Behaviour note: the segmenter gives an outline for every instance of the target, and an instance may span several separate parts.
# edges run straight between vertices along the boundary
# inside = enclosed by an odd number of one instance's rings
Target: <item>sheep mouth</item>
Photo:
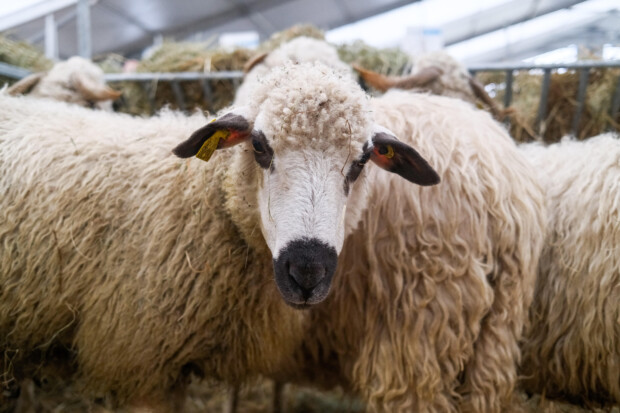
[[[291,307],[295,309],[301,310],[305,310],[310,308],[314,305],[310,304],[298,304],[290,302],[285,300],[285,303]]]

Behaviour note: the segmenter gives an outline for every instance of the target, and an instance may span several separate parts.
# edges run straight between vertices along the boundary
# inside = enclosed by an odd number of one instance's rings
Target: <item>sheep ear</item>
[[[408,145],[396,139],[394,135],[384,128],[380,128],[381,130],[374,132],[372,139],[372,146],[367,149],[370,153],[370,159],[377,165],[386,170],[397,174],[411,182],[424,186],[434,185],[440,182],[439,175],[417,151]]]
[[[38,82],[47,74],[44,72],[40,72],[29,75],[22,79],[17,82],[7,89],[8,95],[15,96],[27,93],[34,87],[38,84]]]
[[[358,72],[366,84],[377,90],[384,92],[390,89],[395,88],[407,90],[422,87],[436,80],[443,72],[441,68],[433,66],[422,69],[411,75],[400,77],[390,76],[386,76],[379,73],[364,69],[360,66],[353,64],[353,68]]]
[[[242,115],[232,112],[230,112],[212,121],[196,131],[185,141],[181,143],[173,149],[173,153],[178,157],[185,158],[195,156],[205,161],[208,161],[216,149],[221,149],[233,146],[242,142],[249,138],[252,129],[249,121]]]
[[[264,52],[253,57],[245,64],[243,70],[244,74],[246,74],[250,72],[255,66],[263,62],[267,57],[269,53],[268,52]]]

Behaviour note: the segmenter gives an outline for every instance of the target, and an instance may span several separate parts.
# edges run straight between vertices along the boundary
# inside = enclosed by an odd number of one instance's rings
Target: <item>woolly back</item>
[[[19,356],[11,362],[25,371],[40,367],[27,364],[32,352],[50,352],[56,348],[72,348],[72,361],[79,362],[79,382],[87,393],[114,393],[121,401],[170,388],[188,368],[214,378],[235,382],[269,370],[292,352],[304,315],[285,305],[274,286],[270,256],[258,253],[247,245],[226,210],[225,193],[220,185],[228,165],[225,155],[208,162],[179,160],[170,153],[174,146],[210,120],[200,114],[188,117],[170,112],[148,119],[92,111],[57,102],[0,96],[0,167],[4,172],[0,178],[1,199],[0,256],[0,352],[20,348]]]
[[[620,370],[609,366],[620,366],[620,141],[618,135],[606,134],[583,141],[567,139],[547,147],[537,144],[522,145],[522,150],[537,169],[549,203],[548,230],[544,249],[540,262],[533,306],[530,312],[531,326],[523,345],[524,355],[523,367],[526,387],[531,391],[543,392],[552,397],[612,403],[620,403]]]

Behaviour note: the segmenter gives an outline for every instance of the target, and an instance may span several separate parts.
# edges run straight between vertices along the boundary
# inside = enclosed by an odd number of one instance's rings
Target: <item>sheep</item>
[[[365,385],[357,384],[355,379],[350,379],[350,373],[348,373],[349,379],[345,380],[337,380],[333,382],[327,379],[328,376],[339,375],[333,372],[334,366],[328,363],[327,373],[319,378],[314,377],[317,373],[317,366],[313,364],[305,370],[308,377],[301,375],[282,373],[276,374],[272,376],[276,381],[284,381],[288,380],[303,383],[308,381],[317,383],[329,387],[330,384],[342,384],[346,387],[353,387],[357,392],[362,394],[363,398],[368,402],[371,407],[376,409],[395,410],[414,402],[406,399],[386,402],[385,400],[381,400],[379,396],[370,397],[367,395],[373,391],[368,388],[364,388]],[[327,64],[333,64],[337,67],[340,62],[335,51],[330,52],[331,47],[324,42],[312,40],[312,43],[318,45],[313,49],[325,50],[324,54],[316,53],[305,53],[306,50],[311,49],[303,44],[299,46],[288,44],[287,47],[288,53],[276,53],[278,56],[283,55],[291,55],[296,52],[295,60],[311,59],[316,56]],[[496,399],[502,399],[498,401],[493,399],[496,395],[488,395],[486,398],[479,395],[483,393],[487,390],[478,390],[479,397],[490,404],[496,403],[494,406],[485,406],[483,402],[473,402],[469,404],[475,406],[474,411],[497,411],[499,405],[505,406],[509,404],[507,394],[509,394],[514,383],[515,375],[515,360],[518,360],[518,355],[512,354],[507,357],[512,357],[511,362],[507,362],[507,366],[513,366],[508,369],[507,375],[513,374],[506,381],[506,389],[505,394],[501,396],[497,395]],[[531,297],[531,291],[533,280],[533,271],[532,266],[535,262],[536,252],[540,250],[541,242],[541,236],[539,231],[535,234],[531,235],[536,242],[533,242],[531,246],[533,252],[532,255],[535,258],[530,258],[526,256],[525,260],[528,266],[524,278],[523,285],[519,287],[526,291],[530,290],[530,296],[525,295],[517,310],[515,310],[514,316],[517,321],[517,323],[522,323],[524,315],[523,306],[527,306]],[[333,331],[348,331],[342,334],[347,338],[339,335],[339,340],[344,340],[344,342],[354,342],[363,341],[364,337],[360,335],[361,331],[356,328],[352,328],[352,332],[347,330],[338,322],[345,322],[349,326],[347,317],[338,318],[335,326],[325,326],[325,319],[329,316],[325,313],[321,312],[317,319],[317,328],[319,331],[327,331],[327,334],[332,334]],[[306,344],[306,347],[312,347],[311,353],[315,354],[328,351],[325,348],[333,347],[340,348],[341,344],[337,342],[330,342],[328,346],[323,342],[310,345]],[[274,59],[273,63],[265,67],[259,66],[259,74],[263,76],[271,68],[280,64],[282,59]],[[513,352],[517,337],[520,337],[521,325],[517,324],[516,329],[512,337],[507,339],[513,346]],[[385,364],[377,363],[373,372],[381,377],[383,369],[388,369]],[[391,126],[401,138],[407,136],[412,132],[409,130],[395,129]],[[533,193],[538,197],[533,203],[538,206],[541,202],[541,197],[534,184]],[[542,229],[540,221],[541,219],[540,210],[538,210],[538,215],[534,216],[539,220],[533,228]],[[360,359],[356,359],[352,354],[358,354],[352,352],[351,358],[346,362],[352,364],[356,362],[361,362]],[[260,77],[256,76],[246,80],[246,82],[251,82],[260,83]],[[497,130],[493,130],[493,134],[502,136],[505,141],[507,134]],[[448,407],[438,402],[430,402],[437,403],[436,409],[442,411]],[[501,363],[507,361],[499,359],[495,365],[498,371],[503,367]],[[244,94],[242,93],[237,95],[236,102],[243,102],[244,98]],[[388,393],[393,390],[387,383],[383,388],[384,392]],[[311,329],[310,337],[318,336],[319,338],[321,334]],[[365,251],[369,247],[365,245],[358,246],[352,250],[360,249]],[[411,397],[415,398],[416,389],[408,388],[412,395]],[[303,366],[307,355],[304,351],[301,356]],[[400,371],[397,370],[392,373],[395,375],[405,375]],[[342,301],[348,304],[349,306],[352,299],[348,298]],[[398,108],[401,102],[396,98],[397,103],[392,105]],[[404,101],[408,100],[401,95],[396,94],[395,96],[399,96]],[[433,396],[429,396],[428,399],[432,399],[437,396],[434,393]],[[512,309],[512,303],[505,307]],[[251,67],[257,62],[251,62],[249,66]],[[527,179],[532,180],[531,172]],[[490,120],[485,120],[484,124],[490,123]],[[402,389],[407,385],[400,383]],[[514,152],[514,145],[511,144],[512,148],[510,150]],[[415,360],[410,360],[412,365],[415,364]],[[373,205],[378,202],[373,201],[369,204]],[[404,208],[405,211],[411,205],[407,205]],[[454,111],[446,110],[446,114]],[[523,168],[522,159],[521,161],[520,168]],[[371,235],[364,239],[372,239]],[[434,130],[431,125],[428,130]],[[322,56],[331,56],[329,59]],[[334,289],[340,284],[337,283],[334,287]],[[341,288],[348,289],[347,285]],[[424,402],[419,402],[422,407]],[[348,73],[344,69],[342,73]],[[459,113],[463,109],[459,107]],[[390,122],[390,125],[392,125],[396,122]],[[342,277],[338,277],[335,279],[342,279]],[[353,315],[350,317],[354,318],[357,316]],[[418,391],[423,392],[424,388]],[[254,69],[249,73],[254,73]],[[418,95],[417,99],[422,99]],[[421,112],[419,107],[417,112]],[[380,109],[377,113],[382,113]],[[471,110],[466,110],[467,114]],[[390,250],[387,246],[385,250]],[[372,290],[372,286],[367,288]],[[337,310],[340,315],[340,309]],[[468,405],[465,402],[463,406]],[[465,122],[469,121],[464,118]],[[489,335],[494,333],[488,332]],[[512,179],[507,180],[512,182]],[[385,270],[381,267],[380,270]],[[387,100],[390,101],[392,97]],[[380,386],[380,384],[375,385]]]
[[[510,399],[517,377],[518,345],[533,293],[536,267],[542,247],[546,213],[544,197],[532,167],[520,153],[502,126],[493,121],[489,115],[455,99],[400,91],[392,91],[372,102],[372,113],[404,141],[420,150],[441,176],[441,185],[422,189],[403,187],[398,180],[369,171],[369,202],[358,227],[347,239],[340,257],[332,293],[323,304],[311,309],[311,324],[297,353],[296,363],[270,376],[277,380],[330,387],[337,384],[362,397],[371,411],[460,412],[504,412],[518,408],[518,401]]]
[[[15,96],[25,94],[35,97],[48,98],[76,104],[82,106],[112,111],[112,100],[119,98],[121,93],[106,86],[103,71],[89,60],[75,55],[66,61],[55,64],[49,72],[42,72],[29,75],[8,88],[8,93]]]
[[[345,63],[341,61],[335,48],[326,42],[318,39],[301,36],[281,45],[280,47],[268,53],[263,53],[256,56],[247,63],[244,69],[245,73],[244,80],[235,95],[234,103],[237,105],[244,104],[249,100],[253,90],[261,81],[273,68],[281,66],[290,61],[299,63],[304,62],[320,62],[353,78],[353,74],[350,67]]]
[[[608,133],[581,142],[568,138],[547,147],[537,143],[522,145],[521,150],[539,173],[549,204],[548,230],[539,266],[534,299],[530,314],[530,324],[522,345],[524,386],[527,391],[576,402],[611,404],[620,404],[620,168],[620,140],[618,136]]]
[[[507,113],[499,108],[494,100],[488,96],[483,86],[473,77],[469,73],[466,67],[444,51],[435,51],[420,56],[415,59],[411,74],[403,77],[391,77],[367,70],[357,65],[353,66],[367,85],[382,92],[395,88],[407,90],[424,91],[439,95],[458,98],[476,105],[479,99],[485,104],[496,119],[501,121]]]
[[[234,385],[261,374],[267,375],[292,362],[311,313],[304,311],[327,298],[340,249],[367,207],[365,163],[369,162],[419,185],[436,185],[440,177],[416,150],[397,140],[387,128],[374,123],[368,99],[354,81],[320,63],[275,68],[255,90],[250,106],[232,108],[211,123],[200,113],[189,117],[167,112],[150,120],[89,110],[64,103],[0,95],[0,190],[0,244],[0,369],[3,384],[35,376],[40,369],[52,368],[89,398],[100,398],[111,406],[169,411],[181,411],[187,377],[194,374]],[[209,162],[180,160],[168,154],[173,145],[175,155],[207,160],[218,150]]]

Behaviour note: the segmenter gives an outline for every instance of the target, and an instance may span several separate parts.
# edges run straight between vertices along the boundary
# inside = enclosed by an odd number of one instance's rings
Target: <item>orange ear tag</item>
[[[200,149],[196,155],[196,157],[206,162],[210,160],[211,157],[217,148],[221,138],[225,140],[230,136],[230,131],[226,130],[217,130],[210,138],[205,141]]]

